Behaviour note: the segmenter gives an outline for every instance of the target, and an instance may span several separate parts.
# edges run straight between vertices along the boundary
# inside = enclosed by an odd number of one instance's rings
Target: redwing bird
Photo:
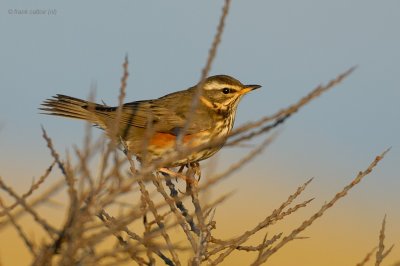
[[[149,137],[146,154],[150,156],[149,160],[157,160],[176,148],[176,143],[178,136],[184,127],[190,115],[193,99],[199,84],[188,89],[175,92],[156,99],[131,102],[123,105],[118,126],[118,134],[125,142],[128,149],[140,159],[143,151],[143,142],[145,138]],[[226,138],[233,126],[238,103],[245,94],[262,86],[259,85],[244,85],[235,78],[225,75],[215,75],[207,78],[203,84],[199,105],[191,116],[191,122],[181,139],[183,144],[189,144],[195,146],[210,142],[213,138]],[[117,107],[110,107],[103,104],[98,104],[65,95],[58,94],[44,101],[41,108],[46,114],[86,120],[101,128],[110,134],[116,119]],[[182,166],[191,163],[196,163],[209,157],[216,153],[224,144],[210,147],[191,154],[185,158],[174,161],[167,166]],[[151,125],[151,133],[149,136],[147,128]]]

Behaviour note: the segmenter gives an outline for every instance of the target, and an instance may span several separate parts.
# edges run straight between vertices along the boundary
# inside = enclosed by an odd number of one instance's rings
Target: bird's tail
[[[103,119],[96,114],[96,108],[104,108],[105,106],[90,102],[80,99],[64,95],[58,94],[49,99],[45,100],[42,104],[43,107],[39,108],[40,110],[44,111],[43,114],[59,116],[72,118],[86,120],[100,127],[104,128],[105,126]]]

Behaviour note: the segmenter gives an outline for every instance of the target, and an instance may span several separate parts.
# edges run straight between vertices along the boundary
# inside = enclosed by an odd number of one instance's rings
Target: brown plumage
[[[196,86],[188,89],[172,93],[157,99],[130,102],[123,105],[118,127],[118,133],[126,142],[129,150],[140,158],[143,148],[143,141],[148,132],[147,128],[150,122],[152,133],[147,148],[152,160],[156,159],[174,149],[177,136],[184,127],[189,115],[193,98],[196,92]],[[244,94],[262,86],[256,85],[245,85],[232,77],[224,75],[218,75],[207,78],[204,83],[200,100],[198,106],[193,114],[191,122],[182,139],[184,143],[192,145],[200,145],[207,142],[214,137],[224,137],[230,132],[233,126],[237,105]],[[93,103],[65,95],[58,94],[52,98],[44,101],[41,109],[46,114],[80,119],[89,121],[109,133],[115,122],[118,107],[110,107],[105,105]],[[222,145],[193,154],[182,160],[174,162],[171,166],[181,165],[202,160],[208,158],[220,149]]]

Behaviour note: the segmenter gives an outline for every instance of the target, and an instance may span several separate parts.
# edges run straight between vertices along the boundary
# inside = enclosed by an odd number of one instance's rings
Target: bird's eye
[[[223,88],[222,91],[224,94],[228,94],[233,92],[233,90],[229,88]]]

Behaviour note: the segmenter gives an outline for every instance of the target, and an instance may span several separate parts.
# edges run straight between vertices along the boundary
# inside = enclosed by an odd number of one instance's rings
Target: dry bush
[[[254,252],[254,260],[248,264],[261,265],[288,243],[302,237],[298,235],[311,225],[376,167],[387,151],[378,156],[348,184],[314,214],[288,233],[283,232],[270,236],[266,235],[258,245],[249,245],[250,237],[261,234],[276,224],[284,222],[286,218],[299,210],[308,206],[312,199],[296,203],[297,198],[306,188],[312,179],[303,184],[269,215],[257,224],[246,231],[227,239],[218,239],[212,234],[218,222],[214,218],[215,209],[230,195],[223,195],[212,202],[203,202],[199,196],[207,192],[216,184],[261,153],[276,137],[275,129],[305,105],[336,85],[352,73],[353,67],[326,84],[317,87],[297,102],[275,113],[244,125],[234,130],[229,136],[226,145],[238,145],[257,137],[264,137],[264,141],[241,159],[224,171],[197,182],[198,173],[189,166],[184,173],[172,169],[164,168],[163,165],[196,151],[219,144],[226,140],[218,139],[200,147],[180,148],[175,152],[155,163],[140,166],[129,152],[123,153],[119,146],[125,144],[117,139],[110,140],[103,136],[96,140],[91,137],[90,124],[82,147],[75,147],[73,155],[60,156],[54,147],[51,139],[43,128],[43,135],[53,159],[50,166],[25,194],[19,195],[0,178],[0,188],[11,196],[12,202],[6,202],[0,197],[1,214],[0,231],[8,225],[14,226],[32,256],[32,265],[112,265],[127,264],[150,265],[158,264],[177,265],[186,264],[185,260],[192,265],[208,264],[213,265],[222,263],[227,257],[240,252]],[[61,194],[65,194],[69,202],[61,207],[66,217],[62,225],[52,225],[38,210],[39,206],[49,203]],[[207,76],[223,32],[224,22],[229,10],[230,1],[226,0],[215,37],[205,66],[203,70],[201,80]],[[45,238],[39,243],[32,241],[18,221],[23,214],[31,216],[36,224],[42,228]],[[379,265],[394,247],[385,250],[384,241],[385,218],[380,234],[378,247],[369,252],[358,265],[363,265],[373,258],[373,253],[376,249],[375,265]],[[128,60],[126,57],[123,67],[124,71],[121,83],[119,106],[124,102],[125,90],[128,76]],[[47,178],[57,166],[62,176],[59,181],[51,181]],[[45,183],[52,183],[44,192],[36,193]],[[178,231],[182,233],[184,240],[178,240],[173,236]],[[186,188],[180,188],[178,180],[185,179]],[[198,103],[198,95],[193,101],[193,111]],[[115,239],[117,244],[110,245],[110,239]]]

